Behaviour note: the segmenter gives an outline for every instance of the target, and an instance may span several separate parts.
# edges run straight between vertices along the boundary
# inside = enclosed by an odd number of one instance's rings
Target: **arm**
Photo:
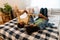
[[[48,18],[43,15],[44,14],[39,14],[39,17],[41,17],[47,20]]]

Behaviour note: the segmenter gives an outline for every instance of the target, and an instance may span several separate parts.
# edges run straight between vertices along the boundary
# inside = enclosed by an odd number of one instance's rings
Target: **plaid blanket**
[[[58,40],[59,34],[57,27],[47,27],[43,30],[40,30],[31,34],[32,35],[28,35],[25,28],[18,28],[17,25],[17,18],[14,19],[6,23],[2,26],[0,26],[0,33],[4,39],[5,40]]]

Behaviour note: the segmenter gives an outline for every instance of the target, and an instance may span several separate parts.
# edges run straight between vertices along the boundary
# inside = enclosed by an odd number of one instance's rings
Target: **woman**
[[[32,33],[44,28],[45,28],[45,23],[47,19],[48,21],[48,17],[45,17],[42,13],[41,11],[38,15],[38,18],[34,20],[34,17],[32,17],[37,15],[34,11],[36,10],[32,9],[31,8],[32,12],[29,13],[33,15],[30,15],[30,24],[26,26],[26,30],[29,35],[33,34]]]

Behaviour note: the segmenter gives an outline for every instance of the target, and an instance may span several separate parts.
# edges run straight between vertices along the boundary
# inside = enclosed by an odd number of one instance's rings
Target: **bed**
[[[4,40],[58,40],[58,37],[59,37],[59,31],[58,31],[58,27],[55,25],[53,27],[46,27],[44,30],[40,30],[31,34],[31,35],[28,35],[25,28],[19,28],[17,27],[17,18],[14,19],[8,22],[3,25],[0,25],[0,33],[1,35],[4,38]],[[49,19],[50,21],[49,22],[52,23],[52,20],[54,17],[53,18],[52,17],[49,17]],[[54,24],[55,22],[53,22]],[[54,21],[54,20],[53,20]]]

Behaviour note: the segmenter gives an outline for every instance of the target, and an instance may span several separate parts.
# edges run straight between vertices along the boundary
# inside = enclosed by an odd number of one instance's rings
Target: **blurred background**
[[[60,9],[60,0],[0,0],[0,7],[4,7],[3,6],[4,3],[8,3],[13,7],[15,5],[16,5],[21,9],[23,9],[27,7],[39,7],[39,8],[43,7],[52,8],[56,8]]]

